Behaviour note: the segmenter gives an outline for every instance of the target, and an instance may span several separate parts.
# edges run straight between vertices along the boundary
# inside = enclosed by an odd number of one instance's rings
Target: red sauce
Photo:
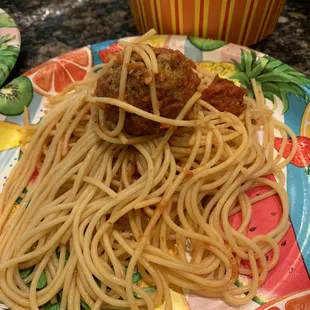
[[[246,89],[236,86],[233,82],[226,79],[222,79],[217,75],[209,87],[203,91],[201,99],[207,102],[213,106],[218,110],[222,112],[226,111],[231,113],[235,115],[240,115],[244,111],[245,107],[243,103],[243,98],[248,92]]]

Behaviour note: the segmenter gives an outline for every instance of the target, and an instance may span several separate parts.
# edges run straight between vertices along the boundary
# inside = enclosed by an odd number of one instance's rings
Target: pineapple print
[[[261,85],[264,96],[273,102],[275,102],[275,95],[283,101],[283,109],[282,113],[285,113],[289,108],[289,104],[287,96],[290,92],[291,93],[298,97],[301,97],[308,101],[308,97],[305,88],[310,87],[310,80],[302,73],[297,72],[293,68],[270,56],[257,57],[256,53],[253,51],[247,51],[241,50],[241,63],[234,60],[232,60],[235,66],[237,72],[229,77],[231,79],[236,79],[240,81],[241,85],[249,90],[249,96],[254,97],[251,81],[249,80],[254,79]]]

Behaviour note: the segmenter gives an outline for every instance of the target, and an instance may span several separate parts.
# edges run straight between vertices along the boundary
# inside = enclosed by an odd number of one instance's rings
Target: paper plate
[[[255,298],[248,304],[237,309],[286,309],[308,309],[310,305],[310,282],[309,278],[310,264],[310,165],[310,106],[309,102],[310,92],[310,80],[287,65],[271,57],[244,47],[224,42],[183,36],[161,36],[153,37],[148,43],[155,46],[177,49],[196,62],[223,77],[229,78],[242,85],[250,86],[250,78],[254,78],[261,84],[266,100],[266,104],[272,108],[277,119],[287,124],[294,132],[298,138],[297,153],[289,165],[284,169],[287,190],[290,198],[290,229],[280,242],[280,261],[269,273],[268,278],[259,289]],[[44,115],[44,105],[45,97],[59,92],[69,83],[83,79],[88,71],[93,66],[109,60],[110,56],[122,49],[115,39],[82,48],[53,59],[31,70],[11,83],[6,88],[6,93],[15,88],[22,95],[18,104],[12,105],[0,97],[0,176],[0,192],[7,178],[19,157],[19,141],[22,134],[20,126],[23,122],[23,105],[28,106],[31,122],[37,124]],[[278,223],[280,209],[276,197],[270,197],[255,207],[255,213],[249,227],[248,236],[254,236],[264,232]],[[172,293],[174,309],[178,310],[233,309],[219,299],[200,298],[189,291],[176,290]],[[250,279],[241,276],[235,285],[243,287]],[[275,147],[281,144],[280,138],[275,137]],[[284,154],[290,150],[289,139]]]
[[[21,41],[20,38],[20,33],[14,20],[4,11],[0,8],[0,86],[3,84],[12,70],[16,62],[17,58],[19,54]]]

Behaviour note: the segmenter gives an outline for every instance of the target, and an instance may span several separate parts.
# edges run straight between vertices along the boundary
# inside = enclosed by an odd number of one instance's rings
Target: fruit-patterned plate
[[[15,22],[12,17],[11,17],[4,11],[0,8],[0,86],[3,84],[12,70],[16,62],[17,58],[19,54],[21,41],[20,38],[20,33]]]
[[[284,170],[286,178],[286,186],[290,199],[290,215],[291,227],[280,242],[280,261],[269,273],[267,278],[251,302],[237,309],[253,310],[259,308],[273,310],[309,309],[310,299],[310,218],[309,213],[310,197],[310,80],[304,74],[297,72],[291,67],[272,57],[237,45],[225,42],[182,36],[159,35],[152,38],[148,43],[154,46],[178,49],[191,59],[210,71],[232,80],[236,83],[249,88],[249,95],[253,96],[250,79],[254,78],[261,84],[267,104],[274,112],[275,117],[289,126],[297,136],[298,145],[296,154],[291,162]],[[50,60],[34,68],[10,83],[0,91],[0,192],[5,184],[6,180],[19,158],[19,142],[23,134],[22,124],[24,106],[28,106],[30,121],[37,124],[44,115],[46,97],[58,93],[72,82],[82,80],[92,66],[108,61],[112,55],[122,49],[117,40],[112,40],[81,48]],[[247,233],[249,237],[268,232],[276,226],[282,210],[277,197],[273,196],[253,205],[252,217]],[[192,292],[172,287],[173,310],[202,310],[209,309],[220,310],[233,309],[219,299],[210,299],[197,296]],[[238,286],[245,286],[250,280],[246,277],[241,277],[234,283]],[[291,142],[288,138],[283,157],[287,156],[291,147]],[[275,148],[278,149],[282,140],[275,134]],[[238,214],[231,218],[231,225],[237,225]],[[51,305],[46,304],[42,309],[51,309]],[[267,188],[260,188],[258,192],[265,192]],[[125,38],[130,41],[134,38]]]

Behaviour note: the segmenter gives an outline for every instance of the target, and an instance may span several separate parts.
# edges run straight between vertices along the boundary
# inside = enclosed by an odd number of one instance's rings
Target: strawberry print
[[[123,47],[118,43],[114,43],[107,48],[99,52],[99,57],[103,63],[107,63],[112,57],[113,56],[122,50],[123,50]]]

